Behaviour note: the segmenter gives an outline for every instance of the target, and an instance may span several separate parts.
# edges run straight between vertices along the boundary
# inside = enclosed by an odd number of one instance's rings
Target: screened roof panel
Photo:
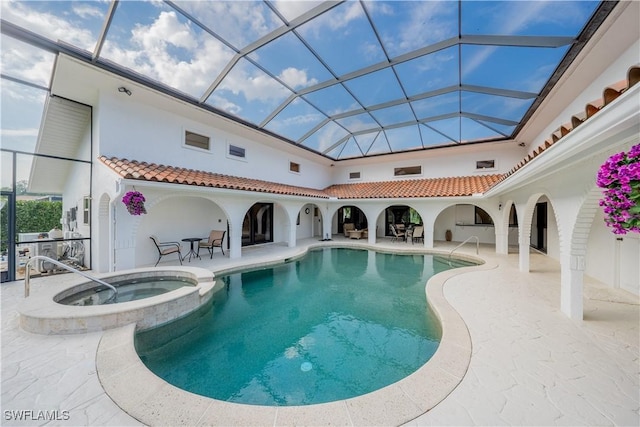
[[[5,79],[1,79],[0,84],[0,95],[2,110],[0,115],[2,134],[2,148],[31,152],[35,149],[47,93],[41,90]],[[5,108],[10,104],[11,108]]]
[[[4,35],[0,35],[0,44],[2,47],[0,54],[0,69],[3,74],[15,79],[21,80],[28,83],[44,87],[48,87],[51,79],[55,59],[55,55],[51,53]]]
[[[83,1],[30,1],[26,2],[12,1],[0,1],[0,15],[3,19],[16,24],[30,31],[55,41],[60,40],[92,53],[96,45],[109,6],[109,2]]]
[[[232,113],[253,123],[260,123],[264,120],[287,98],[293,93],[247,60],[242,58],[233,68],[222,82],[213,92],[207,103],[213,106]]]
[[[597,8],[599,1],[535,1],[466,1],[462,3],[461,13],[462,23],[462,34],[524,35],[529,36],[545,35],[564,36],[573,36],[581,31],[585,23]]]
[[[325,61],[333,72],[340,76],[385,60],[385,55],[365,14],[359,2],[353,1],[347,1],[300,27],[299,31],[302,36],[309,44]]]
[[[326,117],[300,97],[290,103],[271,120],[265,127],[267,129],[278,134],[285,134],[290,135],[292,139],[297,140],[314,127],[322,122]]]
[[[508,120],[519,121],[533,103],[533,99],[524,99],[473,92],[461,91],[461,103],[463,112],[485,115]]]
[[[513,138],[550,90],[590,36],[614,7],[614,3],[577,0],[557,2],[527,1],[287,1],[128,1],[23,1],[0,2],[2,20],[12,26],[3,32],[18,40],[28,40],[35,48],[13,48],[17,43],[3,35],[3,78],[48,87],[52,61],[43,51],[68,51],[71,44],[76,58],[150,85],[155,89],[267,131],[292,144],[300,144],[332,159],[371,155],[466,142]],[[390,145],[381,127],[397,136]],[[412,136],[420,129],[421,143]],[[151,83],[140,81],[139,74]]]
[[[340,84],[334,84],[334,85],[303,95],[304,98],[328,115],[336,115],[361,108],[360,104],[356,101],[350,93]]]
[[[368,129],[379,127],[379,124],[373,119],[369,113],[362,113],[356,115],[350,116],[340,119],[336,120],[337,122],[350,132],[354,133],[362,131]]]
[[[396,57],[435,43],[458,36],[457,24],[458,18],[458,3],[449,1],[368,1],[363,3],[369,12],[382,40],[383,45],[389,57]]]
[[[290,87],[295,90],[305,88],[333,78],[331,74],[321,63],[303,44],[293,33],[288,33],[283,36],[276,39],[253,52],[249,56]]]
[[[231,49],[173,9],[163,3],[153,2],[119,2],[102,51],[102,57],[144,75],[168,86],[197,98],[211,85],[214,76],[221,72],[234,53]]]
[[[385,68],[385,69],[353,79],[346,81],[345,85],[357,99],[365,106],[370,106],[384,103],[390,101],[405,98],[401,87],[396,77],[391,68]]]
[[[415,117],[408,103],[398,105],[386,108],[374,110],[371,113],[377,120],[381,124],[386,127],[391,126],[397,123],[415,122]]]
[[[395,152],[418,149],[419,148],[423,148],[422,143],[421,136],[417,125],[403,127],[385,130],[386,137],[392,150]]]
[[[566,53],[568,47],[551,48],[498,46],[462,45],[461,61],[462,77],[462,84],[486,86],[494,88],[508,89],[529,92],[539,93],[553,72],[557,65]]]
[[[211,2],[187,0],[172,2],[178,7],[215,33],[239,51],[256,40],[270,33],[283,25],[282,21],[264,2],[243,0],[242,2],[224,1],[215,1]]]
[[[408,96],[413,96],[447,87],[459,85],[458,54],[459,49],[457,45],[398,64],[394,67],[406,91]]]

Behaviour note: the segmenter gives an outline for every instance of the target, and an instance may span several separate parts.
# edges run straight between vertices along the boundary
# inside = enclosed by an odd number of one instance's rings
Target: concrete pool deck
[[[557,262],[539,254],[532,254],[530,274],[519,273],[517,254],[497,256],[492,247],[482,247],[480,256],[497,265],[495,269],[454,276],[447,280],[444,287],[444,296],[465,321],[470,334],[472,346],[469,368],[461,382],[445,399],[428,412],[408,422],[409,425],[638,425],[640,421],[639,298],[623,291],[605,288],[599,283],[587,278],[585,289],[585,321],[573,322],[559,312],[559,267]],[[96,354],[103,332],[75,335],[50,336],[31,334],[20,329],[16,307],[23,298],[23,282],[2,284],[2,425],[42,425],[47,420],[34,418],[39,415],[61,415],[51,425],[143,425],[113,402],[105,392],[96,371]],[[242,263],[266,262],[271,257],[292,257],[317,240],[306,240],[296,248],[274,245],[244,249],[241,262],[222,257],[217,251],[212,261],[206,258],[186,264],[216,270],[238,267]],[[198,419],[203,423],[226,425],[239,424],[268,425],[293,423],[288,417],[246,418],[248,408],[241,411],[238,419]],[[32,281],[32,294],[51,280],[68,280],[66,274]],[[375,246],[408,249],[411,244],[382,242]],[[408,391],[413,402],[421,402],[424,397],[419,389]],[[368,420],[367,424],[389,425],[389,417]],[[17,421],[15,417],[29,410],[33,411],[27,421]],[[350,418],[336,424],[364,424],[362,420]],[[436,249],[446,250],[454,246],[437,241]],[[172,425],[180,420],[159,419],[160,424]],[[476,251],[469,245],[460,252],[471,254]],[[271,409],[284,415],[288,408]],[[306,419],[305,424],[313,424],[312,419]],[[385,410],[402,412],[401,408]]]

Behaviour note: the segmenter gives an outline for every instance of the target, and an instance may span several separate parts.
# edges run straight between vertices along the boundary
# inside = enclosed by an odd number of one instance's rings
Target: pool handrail
[[[112,296],[105,301],[107,302],[117,299],[118,292],[117,288],[110,284],[83,272],[58,261],[47,256],[42,255],[38,255],[29,259],[25,267],[25,298],[29,296],[30,292],[30,267],[33,260],[44,260],[58,266],[71,272],[76,273],[86,278],[110,289],[114,292]]]
[[[470,240],[475,238],[476,240],[476,255],[480,254],[479,253],[479,237],[474,235],[469,237],[450,251],[448,256],[449,262],[451,259],[451,255],[452,257],[453,252],[462,246]]]

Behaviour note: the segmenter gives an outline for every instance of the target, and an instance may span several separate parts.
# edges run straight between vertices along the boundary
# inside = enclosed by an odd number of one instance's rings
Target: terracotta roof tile
[[[320,198],[328,198],[329,196],[321,190],[294,186],[259,180],[225,175],[209,172],[148,163],[125,159],[109,158],[101,155],[100,160],[106,165],[123,178],[188,185],[230,189],[302,196]]]
[[[342,199],[387,198],[407,198],[440,197],[470,196],[476,193],[483,193],[500,179],[502,175],[486,175],[425,179],[344,184],[330,186],[325,191],[332,196]]]
[[[590,118],[634,85],[640,82],[640,65],[635,65],[630,67],[627,73],[627,79],[609,86],[604,89],[602,98],[590,102],[585,105],[585,111],[577,114],[571,117],[571,122],[564,124],[557,129],[550,135],[550,139],[545,140],[544,144],[536,148],[507,173],[503,175],[499,181],[502,181],[535,158],[544,151],[556,143],[561,142],[563,137]]]

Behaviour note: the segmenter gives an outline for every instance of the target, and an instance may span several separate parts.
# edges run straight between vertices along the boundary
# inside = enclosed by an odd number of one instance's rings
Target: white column
[[[519,242],[519,270],[522,272],[529,272],[530,268],[529,239],[526,239],[521,236]]]
[[[288,218],[290,219],[289,223],[290,225],[289,230],[288,243],[288,247],[295,247],[296,245],[297,227],[295,219]]]
[[[230,224],[229,237],[228,235],[229,243],[229,255],[230,259],[237,259],[241,258],[242,242],[242,221],[235,221]]]
[[[583,283],[585,264],[584,256],[574,255],[570,255],[568,261],[561,262],[561,311],[572,320],[583,320]]]
[[[503,230],[496,230],[496,253],[499,254],[508,254],[508,233]]]

